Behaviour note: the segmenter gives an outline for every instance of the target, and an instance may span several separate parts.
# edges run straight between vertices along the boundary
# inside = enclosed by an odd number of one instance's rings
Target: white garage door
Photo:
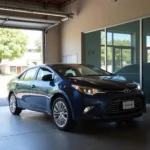
[[[43,30],[50,26],[52,26],[57,23],[58,23],[57,21],[45,20],[39,20],[26,18],[10,17],[4,16],[0,16],[0,26],[3,27],[19,28],[30,29]]]

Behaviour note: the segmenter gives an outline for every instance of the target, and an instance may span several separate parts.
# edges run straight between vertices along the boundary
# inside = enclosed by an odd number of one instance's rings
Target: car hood
[[[100,88],[104,90],[120,90],[128,88],[129,89],[135,89],[137,86],[137,84],[133,82],[132,81],[125,78],[126,77],[118,76],[87,76],[85,77],[71,77],[70,79],[72,83],[73,84],[83,86],[91,87],[96,88]]]

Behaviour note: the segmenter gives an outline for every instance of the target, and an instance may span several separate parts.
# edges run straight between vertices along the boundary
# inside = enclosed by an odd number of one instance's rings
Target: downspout
[[[47,40],[46,36],[48,32],[48,30],[56,26],[57,26],[62,23],[69,20],[71,18],[65,17],[67,18],[60,19],[62,20],[57,23],[53,25],[51,25],[44,30],[43,41],[44,45],[43,46],[43,63],[46,63],[46,61],[45,57],[46,55],[45,56],[46,52],[47,47],[46,40]]]
[[[9,20],[9,17],[7,17],[3,22],[1,26],[4,27],[5,23]]]

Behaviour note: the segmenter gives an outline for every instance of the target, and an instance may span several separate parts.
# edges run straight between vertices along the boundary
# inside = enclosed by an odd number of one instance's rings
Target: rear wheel
[[[19,108],[18,107],[16,98],[14,94],[11,94],[9,98],[9,106],[10,110],[13,115],[19,115],[20,114],[22,110]]]
[[[52,109],[52,116],[55,123],[57,127],[61,130],[68,131],[72,130],[75,126],[75,121],[72,120],[72,115],[68,104],[64,98],[60,97],[58,99],[57,97],[53,104]]]

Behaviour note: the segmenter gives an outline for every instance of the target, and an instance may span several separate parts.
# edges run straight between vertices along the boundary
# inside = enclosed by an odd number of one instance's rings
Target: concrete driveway
[[[7,95],[8,95],[7,86],[8,82],[15,76],[13,75],[0,75],[0,107],[3,106],[8,106]]]
[[[1,125],[0,130],[0,150],[150,150],[150,119],[149,115],[150,115],[149,109],[146,115],[137,119],[133,123],[129,124],[125,123],[119,126],[115,123],[109,123],[89,122],[83,125],[79,122],[76,127],[72,132],[65,132],[59,131],[53,123],[51,118],[47,115],[40,113],[29,111],[24,111],[18,116],[13,116],[10,112],[8,107],[2,107],[0,110],[0,125]]]

